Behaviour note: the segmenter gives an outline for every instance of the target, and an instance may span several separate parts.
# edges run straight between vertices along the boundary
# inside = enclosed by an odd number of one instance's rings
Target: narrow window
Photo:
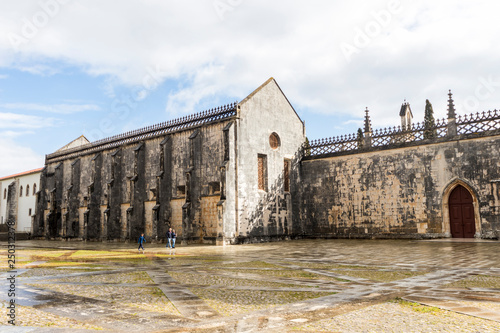
[[[23,186],[20,186],[20,197],[24,196],[23,195]]]
[[[7,189],[4,189],[4,199],[6,199],[7,193]]]
[[[224,161],[228,161],[229,159],[229,130],[225,130],[224,133]]]
[[[30,193],[29,190],[29,183],[26,187],[26,197],[28,197]]]
[[[181,197],[186,195],[186,186],[184,185],[180,185],[182,186],[177,186],[177,197]]]
[[[160,172],[162,173],[164,172],[165,160],[165,145],[160,144],[160,166]]]
[[[259,154],[258,157],[258,189],[261,190],[267,191],[267,160],[266,155],[263,155]]]
[[[29,216],[33,215],[32,214],[32,210],[33,209],[29,208]]]
[[[36,183],[34,183],[33,186],[33,195],[37,194],[36,193]]]
[[[290,172],[290,161],[285,159],[284,162],[284,190],[285,192],[289,192],[290,190],[290,176],[289,178]]]

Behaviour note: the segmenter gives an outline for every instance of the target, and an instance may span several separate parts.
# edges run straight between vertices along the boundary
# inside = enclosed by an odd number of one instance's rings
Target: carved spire
[[[365,114],[364,127],[364,131],[365,133],[372,132],[371,121],[370,119],[368,107],[366,107]]]
[[[454,103],[452,96],[451,89],[450,89],[448,94],[449,98],[448,103],[448,119],[455,119],[456,117],[456,115]]]
[[[457,131],[456,116],[454,104],[453,102],[451,90],[449,90],[448,111],[448,117],[447,122],[448,120],[447,129],[447,136],[452,137],[456,136],[457,135]]]

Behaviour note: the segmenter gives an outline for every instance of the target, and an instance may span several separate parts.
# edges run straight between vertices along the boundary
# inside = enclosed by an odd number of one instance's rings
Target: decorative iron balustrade
[[[315,156],[327,154],[359,149],[360,141],[355,134],[348,134],[350,135],[341,136],[333,138],[332,137],[315,140],[310,142],[309,147],[305,146],[306,151],[305,152],[305,156]]]
[[[494,130],[500,129],[500,111],[496,110],[491,111],[478,113],[463,116],[458,116],[457,123],[457,134],[471,134],[484,132]]]
[[[304,146],[304,156],[317,156],[345,152],[374,147],[381,147],[421,141],[428,139],[436,139],[448,137],[448,132],[449,126],[456,126],[456,131],[457,135],[463,135],[484,133],[489,131],[500,130],[500,111],[494,109],[493,111],[473,113],[469,115],[459,116],[457,120],[438,119],[433,127],[426,128],[423,122],[412,124],[411,129],[403,128],[400,126],[380,129],[376,129],[371,133],[363,133],[363,137],[358,134],[351,134],[314,140]]]
[[[46,160],[53,162],[56,158],[61,157],[68,158],[116,147],[121,145],[180,131],[210,123],[235,116],[237,111],[237,102],[233,103],[187,116],[135,130],[127,132],[92,142],[78,147],[72,148],[46,155]]]
[[[428,138],[432,138],[445,137],[447,133],[447,120],[445,119],[437,120],[434,127],[426,129],[423,123],[412,124],[411,129],[402,129],[401,126],[391,128],[377,129],[374,131],[371,137],[371,146],[374,147],[384,146],[392,144],[398,144],[419,141]],[[426,137],[426,131],[428,132]]]

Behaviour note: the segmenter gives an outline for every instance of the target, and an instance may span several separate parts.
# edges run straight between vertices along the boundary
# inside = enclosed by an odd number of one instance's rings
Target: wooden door
[[[452,237],[457,238],[473,238],[475,234],[475,222],[472,196],[469,191],[462,186],[457,186],[451,193],[449,199],[449,204],[450,226]]]

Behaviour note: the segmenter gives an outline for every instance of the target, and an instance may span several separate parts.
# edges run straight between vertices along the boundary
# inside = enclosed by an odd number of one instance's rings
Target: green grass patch
[[[99,258],[122,257],[134,257],[143,254],[133,253],[132,253],[128,251],[107,251],[87,250],[78,250],[69,257],[77,259],[84,258]]]
[[[166,297],[162,290],[160,288],[154,287],[156,288],[150,288],[149,293],[152,295],[156,297]]]
[[[221,265],[217,265],[218,263],[223,262],[227,259],[217,257],[213,257],[191,256],[184,256],[180,257],[177,255],[173,255],[171,256],[167,256],[171,258],[172,259],[167,262],[171,265],[177,266],[188,265],[201,265],[208,264],[220,266]]]
[[[124,284],[151,284],[154,282],[152,280],[146,272],[139,271],[137,272],[117,273],[107,274],[93,274],[78,276],[70,276],[57,280],[61,282],[84,283],[101,283]]]
[[[72,252],[67,250],[63,251],[48,251],[44,250],[44,251],[30,254],[32,258],[38,260],[51,260],[68,254]]]
[[[266,276],[280,278],[305,279],[318,280],[320,279],[334,281],[348,282],[348,280],[328,276],[309,272],[300,270],[300,269],[295,270],[289,269],[266,269],[268,270],[260,269],[236,269],[235,273],[255,274],[261,276]],[[216,267],[213,271],[217,272],[218,270]]]
[[[500,277],[496,276],[482,275],[474,275],[462,280],[453,282],[448,284],[444,285],[444,287],[451,288],[465,288],[463,289],[472,288],[483,288],[496,289],[500,289]]]
[[[435,307],[419,304],[421,303],[407,301],[400,298],[397,298],[392,301],[391,302],[399,304],[405,307],[407,307],[416,312],[420,313],[424,313],[435,314],[442,313],[444,310]]]
[[[82,262],[64,261],[50,261],[36,266],[34,267],[45,268],[53,268],[69,266],[82,266],[86,264]]]
[[[141,253],[126,251],[99,251],[83,250],[79,250],[71,255],[66,259],[72,260],[73,262],[96,263],[100,262],[105,263],[115,263],[119,264],[122,263],[144,265],[149,265],[153,263],[145,254]]]
[[[237,314],[269,308],[282,305],[335,294],[334,292],[292,291],[275,291],[253,290],[237,290],[219,289],[189,288],[193,293],[204,300],[204,301],[218,312],[225,316],[231,316]]]
[[[265,268],[274,269],[278,268],[281,269],[282,267],[278,265],[269,263],[262,261],[249,261],[245,262],[227,263],[219,266],[223,267],[227,267],[244,268]]]
[[[241,286],[258,287],[283,288],[297,288],[297,285],[293,284],[282,283],[269,281],[265,281],[261,279],[254,279],[230,277],[213,274],[197,274],[177,272],[167,271],[170,276],[177,281],[183,284],[191,285],[214,286],[216,285],[226,287],[243,287]],[[302,287],[308,287],[307,285]]]
[[[344,275],[349,276],[371,280],[381,282],[388,282],[395,281],[408,278],[424,274],[428,272],[405,271],[401,270],[391,271],[369,270],[342,270],[338,269],[333,272]]]
[[[317,269],[327,270],[336,269],[370,269],[370,267],[366,266],[357,265],[341,264],[330,263],[312,262],[304,262],[299,261],[295,262],[284,262],[284,264],[290,265],[294,265],[299,266],[304,268]]]

